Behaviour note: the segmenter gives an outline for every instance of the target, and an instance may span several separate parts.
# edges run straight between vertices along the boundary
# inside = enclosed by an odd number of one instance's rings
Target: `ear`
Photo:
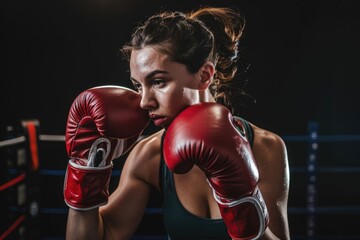
[[[205,62],[201,68],[200,68],[198,73],[200,78],[198,89],[201,90],[206,90],[212,82],[213,81],[213,77],[215,73],[215,67],[213,63],[211,62]]]

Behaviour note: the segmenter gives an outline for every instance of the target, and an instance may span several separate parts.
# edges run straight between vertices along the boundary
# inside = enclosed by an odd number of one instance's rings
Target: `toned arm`
[[[290,239],[287,214],[287,207],[289,188],[289,184],[290,178],[286,146],[282,139],[277,135],[262,129],[254,127],[255,138],[254,141],[254,155],[258,166],[260,178],[259,186],[267,206],[269,214],[269,225],[262,239]]]
[[[151,137],[142,141],[136,145],[129,155],[124,165],[118,186],[114,192],[110,195],[108,203],[102,207],[87,211],[78,211],[70,209],[68,218],[67,235],[67,239],[129,239],[137,228],[142,218],[150,193],[151,188],[158,180],[158,172],[160,160],[160,144],[157,144],[158,141]]]
[[[99,214],[99,209],[97,208],[91,210],[85,211],[80,211],[70,208],[69,210],[68,217],[66,235],[66,240],[85,239],[90,239],[88,240],[97,239],[101,239],[102,233],[102,222],[101,218]]]
[[[100,208],[100,213],[103,219],[104,233],[105,239],[129,239],[131,235],[135,232],[141,220],[148,201],[151,189],[153,187],[157,188],[159,172],[160,156],[160,134],[155,134],[140,142],[130,153],[122,171],[119,184],[116,190],[111,195],[108,204]]]

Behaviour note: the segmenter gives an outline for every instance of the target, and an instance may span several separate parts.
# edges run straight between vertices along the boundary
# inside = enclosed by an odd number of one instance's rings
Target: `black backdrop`
[[[40,120],[42,134],[63,134],[69,106],[75,97],[84,89],[98,85],[111,84],[130,86],[127,63],[118,54],[119,47],[129,40],[133,28],[142,20],[162,9],[179,10],[190,10],[203,5],[239,7],[245,15],[247,22],[245,33],[240,46],[243,61],[250,64],[248,91],[256,100],[256,104],[250,104],[244,109],[243,116],[258,125],[282,135],[306,134],[308,121],[318,121],[321,134],[360,134],[359,88],[360,18],[355,1],[244,1],[238,0],[180,1],[170,0],[166,1],[134,0],[129,1],[103,0],[74,1],[70,0],[4,0],[0,2],[1,20],[1,79],[0,86],[1,116],[0,120],[1,134],[7,125],[17,123],[20,119],[35,118]],[[348,148],[329,146],[323,155],[349,156],[354,158],[346,161],[351,165],[358,166],[358,158],[359,148],[355,144]],[[295,176],[292,180],[294,196],[297,185],[302,183]],[[333,198],[330,186],[325,184],[326,197]],[[355,203],[360,201],[359,193],[358,189],[352,197]],[[306,163],[306,148],[299,156],[304,156]],[[296,222],[291,223],[300,234],[301,228],[296,228]],[[289,158],[291,164],[299,154],[295,154],[294,158]],[[290,204],[296,201],[295,197],[290,197]],[[340,199],[342,193],[333,193]],[[349,182],[354,185],[352,177]]]
[[[241,8],[248,20],[241,47],[244,61],[250,65],[248,90],[258,101],[243,113],[257,124],[283,134],[302,133],[309,120],[319,121],[323,132],[328,133],[346,133],[359,132],[359,111],[357,107],[359,83],[358,58],[360,51],[359,15],[354,1],[229,1],[175,1],[151,1],[143,0],[121,1],[110,0],[72,1],[39,0],[33,1],[20,0],[16,1],[1,1],[1,83],[1,126],[25,118],[40,118],[43,130],[52,133],[63,133],[68,109],[72,101],[79,92],[89,87],[105,84],[129,85],[129,78],[127,62],[123,61],[118,54],[118,48],[129,39],[132,29],[142,20],[161,9],[189,10],[205,4],[220,6],[235,6]]]

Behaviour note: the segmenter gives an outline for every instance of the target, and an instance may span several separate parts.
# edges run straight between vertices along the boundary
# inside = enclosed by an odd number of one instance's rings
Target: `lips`
[[[154,114],[149,114],[149,116],[153,121],[156,126],[160,126],[163,125],[163,124],[166,119],[166,117]]]

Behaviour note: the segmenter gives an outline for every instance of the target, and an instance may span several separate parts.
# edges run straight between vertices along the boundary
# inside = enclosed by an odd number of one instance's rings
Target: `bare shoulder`
[[[127,173],[135,175],[135,177],[140,179],[158,188],[158,180],[160,163],[161,151],[161,137],[163,133],[163,130],[161,130],[147,137],[146,137],[136,144],[130,153],[126,161],[124,168]]]
[[[262,164],[283,164],[287,162],[287,153],[286,146],[282,138],[277,134],[272,132],[265,129],[260,128],[253,124],[250,125],[253,127],[254,133],[254,154],[258,156],[257,158],[260,162],[257,163]]]
[[[255,140],[257,144],[261,144],[263,147],[273,149],[274,147],[276,148],[280,148],[280,149],[285,147],[285,144],[281,137],[277,134],[268,130],[261,128],[251,123],[252,128],[253,127]]]
[[[270,221],[268,233],[266,233],[262,239],[274,239],[274,235],[281,239],[290,239],[287,215],[287,205],[289,189],[289,183],[290,179],[288,161],[286,146],[282,138],[278,135],[270,131],[263,129],[251,124],[254,131],[254,140],[253,151],[259,172],[259,187],[266,203],[268,209]]]
[[[254,131],[254,138],[253,153],[258,167],[259,173],[259,185],[264,193],[266,195],[273,196],[271,197],[278,200],[285,200],[287,197],[289,186],[290,177],[289,172],[289,168],[287,152],[286,146],[282,138],[278,135],[272,132],[258,127],[252,124]]]
[[[277,134],[262,128],[256,126],[252,124],[254,131],[254,142],[253,151],[256,162],[259,170],[260,180],[260,185],[267,185],[267,189],[275,190],[275,186],[282,186],[283,189],[279,188],[279,190],[284,190],[288,188],[289,182],[289,175],[287,151],[285,143],[281,137]]]

